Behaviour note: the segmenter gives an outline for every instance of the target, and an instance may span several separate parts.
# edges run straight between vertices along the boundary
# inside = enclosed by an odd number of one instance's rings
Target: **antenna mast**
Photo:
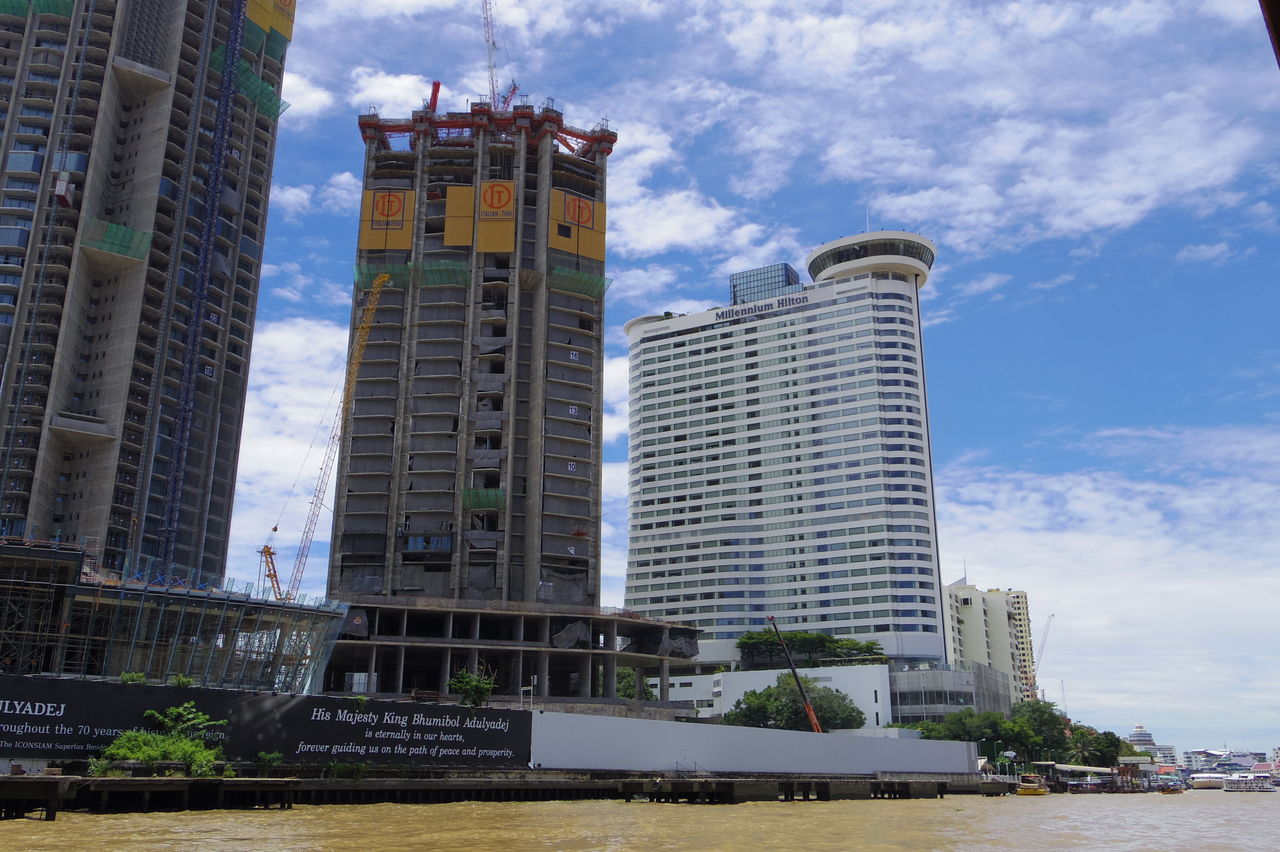
[[[491,0],[481,0],[484,35],[487,47],[489,94],[489,101],[491,108],[497,109],[499,101],[498,89],[496,81],[496,63],[495,56],[497,48],[492,5]]]

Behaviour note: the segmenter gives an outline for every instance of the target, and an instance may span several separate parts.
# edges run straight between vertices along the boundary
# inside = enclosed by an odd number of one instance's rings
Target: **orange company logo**
[[[589,229],[593,227],[594,207],[593,202],[574,196],[566,196],[565,205],[565,220]]]
[[[370,228],[377,230],[398,230],[403,228],[405,224],[404,216],[405,196],[404,192],[380,191],[374,191],[372,201],[372,214]]]
[[[507,186],[500,184],[491,184],[484,189],[482,195],[482,201],[485,208],[493,211],[505,210],[509,205],[512,199],[512,192]]]

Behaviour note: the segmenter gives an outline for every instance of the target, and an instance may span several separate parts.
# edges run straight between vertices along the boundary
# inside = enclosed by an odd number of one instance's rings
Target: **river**
[[[528,803],[469,803],[406,805],[299,806],[289,811],[222,811],[105,815],[62,812],[54,823],[28,820],[0,822],[0,850],[57,850],[238,852],[242,850],[399,852],[403,850],[468,850],[502,852],[530,850],[644,850],[962,850],[1255,850],[1271,848],[1280,836],[1280,795],[1194,791],[1181,795],[1064,795],[988,798],[955,795],[942,799],[697,805],[607,801]]]

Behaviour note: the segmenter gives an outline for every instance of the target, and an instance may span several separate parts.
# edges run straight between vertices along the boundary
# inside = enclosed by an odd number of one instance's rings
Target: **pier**
[[[772,775],[712,776],[642,776],[636,773],[580,772],[558,770],[503,773],[457,773],[425,778],[251,778],[27,776],[0,777],[0,819],[23,818],[35,812],[52,821],[61,809],[108,813],[226,809],[290,809],[297,805],[321,805],[389,803],[420,804],[466,801],[532,801],[614,799],[659,803],[728,804],[751,801],[805,802],[862,799],[938,798],[956,792],[992,794],[1008,792],[1007,786],[996,792],[972,783],[932,779],[884,779],[872,777]]]

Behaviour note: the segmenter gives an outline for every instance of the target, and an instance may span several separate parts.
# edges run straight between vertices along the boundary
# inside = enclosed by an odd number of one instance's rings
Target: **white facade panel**
[[[977,755],[973,743],[846,736],[727,726],[541,712],[533,715],[531,762],[545,769],[620,770],[667,772],[694,770],[721,773],[745,772],[869,774],[879,772],[919,772],[970,773]]]

